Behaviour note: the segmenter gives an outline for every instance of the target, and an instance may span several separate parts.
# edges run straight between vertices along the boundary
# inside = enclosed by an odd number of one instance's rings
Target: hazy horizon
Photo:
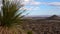
[[[54,15],[27,15],[24,17],[49,17]],[[60,16],[60,15],[56,15],[56,16]]]

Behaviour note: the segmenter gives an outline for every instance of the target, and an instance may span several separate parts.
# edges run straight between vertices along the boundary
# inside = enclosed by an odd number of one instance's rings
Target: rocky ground
[[[29,30],[33,31],[33,34],[60,34],[60,20],[55,18],[53,15],[53,17],[55,19],[44,19],[32,20],[33,19],[28,20],[24,20],[23,27],[21,28],[25,30]],[[52,18],[52,17],[51,17],[51,18]]]

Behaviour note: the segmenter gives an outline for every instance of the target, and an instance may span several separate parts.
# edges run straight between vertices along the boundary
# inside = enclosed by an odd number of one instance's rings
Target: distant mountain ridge
[[[30,16],[24,16],[27,17],[50,17],[52,15],[32,15]]]
[[[56,15],[41,15],[39,16],[27,16],[23,18],[25,19],[60,19],[60,16]]]
[[[60,16],[54,15],[47,18],[48,19],[52,19],[57,20],[55,19],[60,19]]]
[[[35,15],[33,16],[25,16],[24,19],[43,19],[47,17],[51,17],[48,15]]]

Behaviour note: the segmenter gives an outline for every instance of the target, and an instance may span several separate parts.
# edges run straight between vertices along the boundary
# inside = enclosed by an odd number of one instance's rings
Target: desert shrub
[[[27,34],[33,34],[32,31],[28,31]]]

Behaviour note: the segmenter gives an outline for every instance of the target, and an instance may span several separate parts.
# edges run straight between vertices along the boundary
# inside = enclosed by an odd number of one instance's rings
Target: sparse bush
[[[28,31],[27,34],[33,34],[32,31]]]

